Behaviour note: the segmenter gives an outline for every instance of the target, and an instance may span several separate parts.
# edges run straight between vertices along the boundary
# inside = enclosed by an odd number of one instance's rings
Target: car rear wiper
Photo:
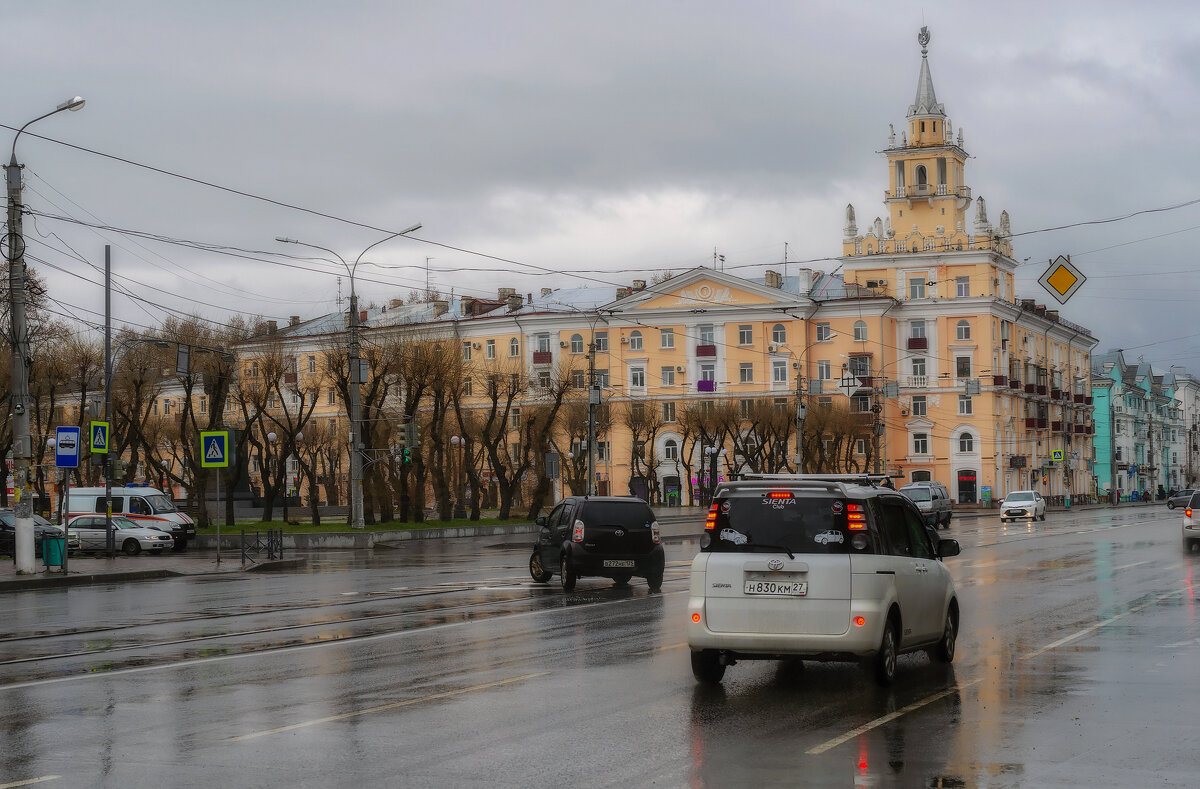
[[[747,543],[749,547],[766,549],[769,550],[781,551],[787,553],[790,559],[794,560],[795,557],[791,549],[785,546],[778,545]]]

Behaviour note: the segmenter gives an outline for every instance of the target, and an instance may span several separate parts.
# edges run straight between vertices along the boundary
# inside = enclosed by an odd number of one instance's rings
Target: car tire
[[[658,593],[661,591],[664,575],[664,567],[660,566],[650,571],[647,575],[647,581],[650,593]]]
[[[628,586],[633,575],[629,574],[621,574],[613,577],[614,584],[618,586]]]
[[[954,610],[947,610],[943,634],[937,645],[929,650],[929,655],[932,660],[947,664],[952,663],[955,655],[956,641],[958,627]]]
[[[898,656],[897,630],[894,618],[889,618],[882,637],[879,649],[874,659],[874,670],[876,682],[882,686],[890,686],[894,680]]]
[[[529,562],[529,571],[533,580],[538,583],[547,583],[552,579],[553,573],[545,568],[542,561],[540,551],[534,549]]]
[[[141,551],[141,546],[137,539],[129,538],[122,543],[122,549],[125,554],[129,556],[137,556]]]
[[[568,557],[562,556],[560,578],[562,588],[564,592],[570,592],[574,590],[578,577],[570,565]]]
[[[711,685],[718,685],[723,678],[726,669],[725,665],[721,663],[719,653],[715,650],[708,649],[691,651],[691,665],[694,678],[699,682]]]
[[[1044,522],[1046,519],[1046,515],[1044,510],[1038,519]]]
[[[1175,505],[1174,501],[1168,500],[1167,505],[1168,509],[1174,510],[1172,509],[1174,509],[1176,505]]]

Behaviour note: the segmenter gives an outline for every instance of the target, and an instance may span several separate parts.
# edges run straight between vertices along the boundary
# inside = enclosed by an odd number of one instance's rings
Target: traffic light
[[[402,450],[402,463],[407,464],[412,462],[412,449],[405,447]]]
[[[120,458],[113,458],[112,463],[112,472],[111,481],[119,482],[124,480],[127,472],[127,462]]]

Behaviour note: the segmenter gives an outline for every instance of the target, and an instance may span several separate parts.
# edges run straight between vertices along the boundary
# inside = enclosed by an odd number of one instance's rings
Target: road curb
[[[262,562],[248,566],[243,569],[247,572],[265,572],[280,571],[300,568],[306,566],[307,562],[306,558],[298,558],[294,559],[278,560]]]
[[[108,573],[94,573],[75,575],[67,575],[44,573],[24,578],[0,581],[0,591],[15,591],[51,587],[57,588],[62,587],[90,585],[100,583],[153,580],[170,577],[181,577],[189,574],[163,569],[139,571],[127,571]]]

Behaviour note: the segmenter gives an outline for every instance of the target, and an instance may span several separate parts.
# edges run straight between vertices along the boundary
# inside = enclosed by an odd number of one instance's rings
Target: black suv
[[[558,504],[548,516],[539,517],[535,522],[541,529],[529,562],[530,575],[539,583],[548,582],[555,573],[559,574],[563,590],[572,591],[579,577],[594,576],[611,578],[619,584],[626,584],[634,576],[645,577],[651,592],[660,592],[665,568],[665,555],[660,538],[659,527],[653,512],[644,500],[633,497],[568,497]]]
[[[0,555],[15,555],[15,517],[13,509],[2,509],[0,513]],[[47,538],[63,538],[63,531],[40,515],[33,513],[35,536],[35,557],[42,557],[42,541]]]

